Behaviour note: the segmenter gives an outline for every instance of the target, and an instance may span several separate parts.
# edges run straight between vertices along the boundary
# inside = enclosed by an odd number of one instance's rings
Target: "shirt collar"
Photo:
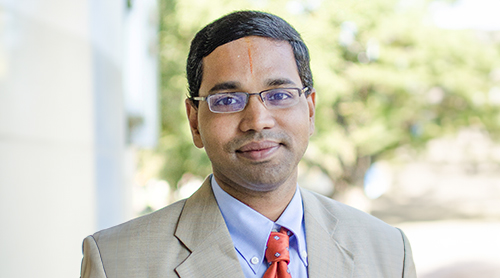
[[[264,259],[267,241],[272,230],[281,226],[285,227],[295,235],[297,242],[299,255],[303,263],[307,266],[307,262],[305,234],[305,229],[303,223],[303,206],[300,192],[297,185],[295,194],[285,210],[276,222],[270,220],[258,212],[233,197],[220,188],[212,174],[211,182],[212,188],[217,202],[230,234],[235,247],[252,269],[256,273],[262,264],[253,264],[249,263],[253,257],[257,257],[261,263]]]

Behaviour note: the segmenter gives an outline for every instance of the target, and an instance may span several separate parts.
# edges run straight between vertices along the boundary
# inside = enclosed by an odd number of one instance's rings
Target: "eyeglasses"
[[[281,109],[288,108],[298,103],[301,95],[303,94],[307,97],[311,92],[309,87],[305,87],[301,89],[297,88],[279,88],[267,90],[257,93],[235,92],[211,94],[205,97],[193,97],[192,99],[194,100],[207,102],[210,110],[215,113],[233,113],[242,111],[246,106],[251,95],[259,95],[264,105],[269,109]]]

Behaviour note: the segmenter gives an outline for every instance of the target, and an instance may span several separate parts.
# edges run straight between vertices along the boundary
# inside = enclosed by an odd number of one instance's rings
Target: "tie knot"
[[[270,263],[281,261],[286,261],[288,264],[290,260],[289,255],[289,237],[286,231],[282,228],[280,232],[271,232],[267,245],[266,256],[267,261]]]

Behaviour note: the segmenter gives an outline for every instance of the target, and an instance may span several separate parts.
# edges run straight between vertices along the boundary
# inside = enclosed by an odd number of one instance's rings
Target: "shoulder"
[[[391,240],[399,245],[403,243],[402,235],[400,230],[369,214],[347,205],[317,193],[302,189],[301,191],[304,204],[304,214],[314,218],[319,222],[323,224],[329,232],[337,237],[341,237],[345,235],[345,240],[350,240],[355,242],[372,241]]]
[[[122,242],[126,241],[135,243],[138,242],[150,242],[160,237],[163,241],[173,239],[174,240],[174,234],[176,230],[182,214],[192,214],[203,209],[189,204],[199,203],[203,200],[210,199],[211,189],[208,177],[200,188],[190,198],[179,201],[161,209],[146,215],[136,218],[124,223],[98,232],[93,235],[94,239],[100,246],[103,244],[113,244],[116,242]],[[189,216],[187,221],[190,221]]]
[[[322,221],[328,221],[329,219],[346,225],[353,225],[357,226],[360,225],[364,227],[371,227],[381,229],[385,229],[396,230],[396,229],[379,219],[367,213],[337,201],[325,196],[305,189],[301,189],[302,197],[304,201],[305,210],[309,212],[323,217]]]
[[[306,223],[311,223],[312,218],[316,223],[320,223],[314,227],[320,227],[326,230],[334,241],[344,249],[349,251],[355,262],[357,273],[364,277],[372,277],[371,273],[385,273],[380,277],[393,277],[393,273],[405,273],[405,277],[412,277],[415,271],[409,242],[402,231],[369,214],[319,194],[301,188],[302,197],[304,204],[304,216],[306,219]]]
[[[83,244],[82,277],[106,277],[104,276],[94,276],[94,273],[105,273],[114,277],[130,277],[131,272],[146,273],[151,266],[155,268],[162,266],[168,270],[168,274],[174,275],[174,268],[178,265],[188,256],[189,252],[178,240],[174,235],[178,220],[185,203],[185,199],[159,210],[124,223],[98,232],[86,238]]]
[[[186,200],[182,200],[175,203],[154,212],[150,213],[113,227],[96,232],[93,236],[98,243],[100,242],[112,240],[122,240],[129,237],[141,237],[141,235],[146,234],[151,235],[160,232],[163,234],[169,234],[173,235],[180,214],[184,206]]]

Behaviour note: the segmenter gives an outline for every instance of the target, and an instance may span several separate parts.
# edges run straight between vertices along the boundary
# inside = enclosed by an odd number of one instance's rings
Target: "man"
[[[198,148],[204,148],[212,164],[213,172],[193,196],[153,213],[100,232],[86,238],[83,245],[82,277],[349,277],[416,277],[409,243],[402,232],[369,215],[327,198],[300,188],[297,184],[297,166],[305,151],[310,137],[314,130],[315,96],[310,68],[308,51],[299,34],[285,21],[273,15],[259,12],[244,11],[230,14],[205,27],[193,39],[187,63],[187,73],[190,94],[185,104],[194,143]]]

